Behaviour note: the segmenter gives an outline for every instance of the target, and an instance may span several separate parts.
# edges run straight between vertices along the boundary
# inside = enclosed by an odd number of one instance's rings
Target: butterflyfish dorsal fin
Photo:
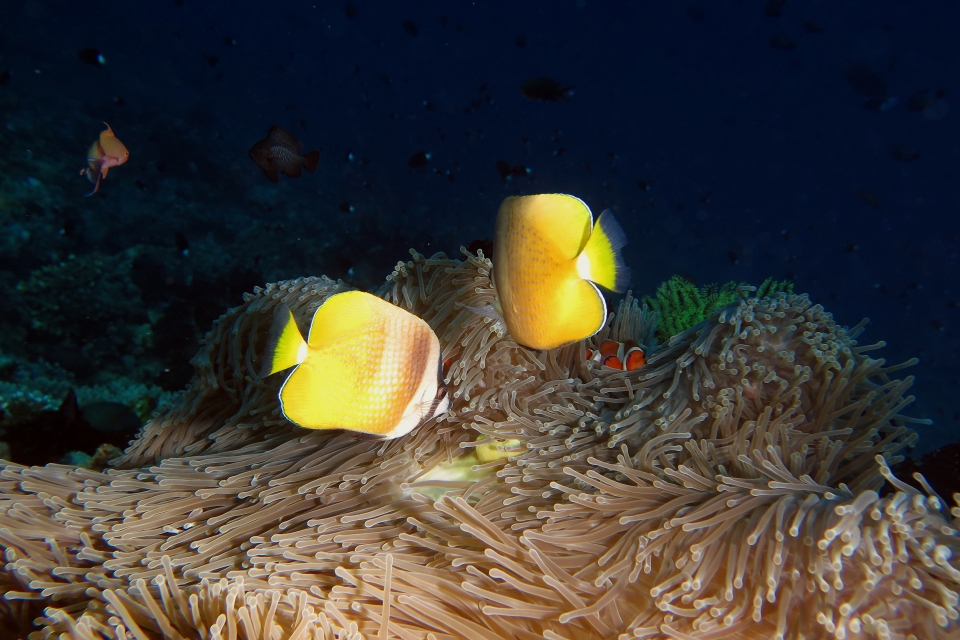
[[[578,261],[578,272],[582,278],[589,280],[607,289],[617,292],[625,291],[630,279],[630,271],[623,261],[620,251],[627,243],[626,235],[609,208],[603,212],[598,219]]]
[[[503,205],[513,210],[509,217],[515,217],[519,234],[539,237],[551,244],[553,249],[559,251],[558,258],[573,259],[581,252],[589,237],[593,220],[589,207],[581,199],[565,194],[542,194],[540,195],[507,198]]]
[[[317,309],[311,325],[307,342],[311,348],[317,348],[345,337],[353,335],[370,324],[377,314],[376,305],[391,305],[371,294],[359,291],[348,291],[331,296]]]
[[[302,363],[306,357],[307,345],[302,336],[291,311],[286,305],[280,305],[275,312],[273,323],[270,330],[263,364],[259,376],[264,377]]]

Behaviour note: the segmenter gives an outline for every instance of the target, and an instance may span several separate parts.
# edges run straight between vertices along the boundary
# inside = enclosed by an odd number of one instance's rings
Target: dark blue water
[[[888,342],[881,355],[892,362],[919,356],[911,415],[935,420],[922,428],[919,453],[960,439],[959,367],[960,129],[960,11],[948,3],[787,1],[781,8],[762,2],[645,3],[572,0],[547,3],[445,2],[395,3],[282,3],[155,0],[87,3],[14,0],[0,10],[0,108],[0,293],[5,301],[0,316],[0,393],[39,389],[56,401],[64,386],[133,385],[175,391],[190,379],[189,359],[210,322],[257,283],[325,273],[365,289],[375,287],[411,246],[428,255],[491,237],[498,205],[506,195],[561,191],[578,195],[597,212],[611,207],[631,240],[626,252],[636,294],[652,294],[659,283],[678,272],[700,283],[788,278],[847,325],[871,318],[864,340]],[[246,153],[276,123],[322,154],[317,173],[270,184]],[[128,163],[112,171],[95,196],[79,171],[105,120],[132,153]],[[524,98],[520,85],[542,75],[574,89],[555,102]],[[97,49],[107,63],[88,64],[77,55],[83,48]],[[425,166],[411,167],[407,161],[418,151],[430,156]],[[497,161],[518,169],[506,180],[498,173]]]

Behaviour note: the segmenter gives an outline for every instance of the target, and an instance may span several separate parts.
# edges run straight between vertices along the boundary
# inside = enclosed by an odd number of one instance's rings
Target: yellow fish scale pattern
[[[604,305],[600,294],[577,273],[576,259],[591,230],[589,211],[581,201],[568,196],[530,196],[505,203],[506,212],[498,219],[497,242],[506,242],[509,246],[502,256],[508,261],[506,278],[497,278],[497,286],[502,289],[501,306],[511,332],[519,343],[538,348],[554,348],[592,334],[601,326],[604,316]]]
[[[557,304],[557,293],[566,288],[565,284],[573,275],[573,263],[569,260],[559,260],[560,254],[556,247],[541,235],[529,234],[524,243],[519,243],[515,246],[517,263],[531,266],[527,269],[515,269],[510,272],[515,296],[522,300],[524,311],[510,310],[515,317],[514,322],[518,332],[539,342],[547,338],[545,334],[550,333],[543,320],[558,312],[561,306]]]
[[[423,376],[429,351],[429,330],[425,325],[400,314],[390,314],[381,317],[352,334],[324,345],[317,350],[314,367],[326,380],[316,388],[323,397],[317,399],[329,410],[330,426],[380,434],[386,434],[399,423]],[[303,364],[311,364],[313,357]]]

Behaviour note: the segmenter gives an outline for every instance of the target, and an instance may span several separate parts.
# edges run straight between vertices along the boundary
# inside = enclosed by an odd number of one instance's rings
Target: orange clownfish
[[[646,364],[644,352],[634,341],[627,341],[622,343],[611,340],[604,340],[597,351],[586,348],[586,359],[594,361],[611,368],[632,371],[638,369]]]
[[[81,175],[85,175],[89,181],[95,183],[93,190],[85,195],[90,196],[97,192],[101,179],[106,178],[110,168],[124,164],[129,158],[129,152],[125,145],[117,139],[109,124],[104,122],[107,129],[100,134],[99,139],[93,142],[88,152],[87,157],[88,166],[81,170]]]

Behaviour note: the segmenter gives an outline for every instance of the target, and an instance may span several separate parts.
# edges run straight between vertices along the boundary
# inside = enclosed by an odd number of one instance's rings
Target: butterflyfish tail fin
[[[270,331],[263,364],[259,376],[264,377],[302,363],[306,356],[307,344],[300,332],[290,309],[285,305],[280,305],[274,315],[274,320]]]
[[[612,213],[608,208],[601,214],[595,225],[591,235],[577,261],[578,271],[581,277],[615,292],[625,291],[630,281],[630,270],[625,264],[621,255],[621,250],[627,243],[626,235]]]

